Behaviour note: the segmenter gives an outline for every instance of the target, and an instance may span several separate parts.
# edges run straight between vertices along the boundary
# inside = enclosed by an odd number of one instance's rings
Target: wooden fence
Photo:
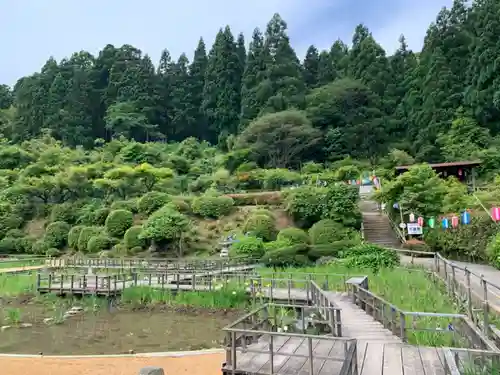
[[[496,351],[477,350],[453,348],[443,348],[445,370],[447,375],[470,375],[481,374],[496,375],[500,374],[500,352]]]
[[[485,335],[481,333],[467,316],[463,314],[438,313],[405,311],[401,309],[366,289],[362,284],[351,283],[349,286],[349,294],[353,302],[359,306],[368,314],[381,323],[384,327],[392,332],[396,336],[400,337],[404,342],[408,342],[408,338],[409,334],[417,335],[421,332],[431,333],[436,335],[437,337],[441,336],[450,344],[446,346],[485,349],[494,351],[498,350],[495,344]]]
[[[223,373],[232,374],[274,374],[287,365],[287,373],[318,374],[324,366],[338,368],[340,375],[352,375],[357,374],[356,340],[324,335],[320,333],[313,335],[307,333],[306,314],[307,310],[319,311],[316,307],[300,305],[272,304],[266,304],[250,312],[223,329],[226,334],[226,361],[222,369]],[[291,320],[285,320],[287,315],[280,315],[279,311],[284,308],[300,310],[301,333],[284,332],[283,328],[290,324]],[[308,319],[309,324],[318,325],[327,325],[331,328],[335,329],[331,322],[319,313],[312,319]],[[329,315],[335,316],[334,307]],[[322,355],[317,353],[326,353]]]

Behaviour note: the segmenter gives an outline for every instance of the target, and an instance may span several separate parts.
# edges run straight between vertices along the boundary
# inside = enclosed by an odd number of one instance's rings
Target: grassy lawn
[[[0,297],[13,297],[27,293],[35,292],[36,276],[36,272],[31,274],[0,274]]]
[[[11,268],[23,267],[30,266],[35,266],[44,264],[45,260],[44,258],[29,258],[27,259],[17,259],[13,260],[9,259],[3,260],[5,259],[0,259],[0,269]]]

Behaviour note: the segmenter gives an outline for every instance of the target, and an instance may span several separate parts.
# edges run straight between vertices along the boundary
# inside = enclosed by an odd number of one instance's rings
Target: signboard
[[[408,223],[407,226],[407,231],[409,235],[419,235],[423,234],[422,226],[421,226],[417,223]]]

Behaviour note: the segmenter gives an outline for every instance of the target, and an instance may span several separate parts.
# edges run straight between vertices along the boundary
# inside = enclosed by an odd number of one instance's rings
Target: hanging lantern
[[[462,176],[463,172],[462,169],[458,169],[458,176]]]
[[[491,211],[491,215],[494,221],[500,221],[500,207],[492,207]]]
[[[428,225],[430,228],[434,228],[435,224],[435,219],[436,218],[432,217],[428,219]]]
[[[451,219],[451,224],[453,228],[456,228],[457,227],[459,223],[459,219],[458,216],[453,216]]]
[[[409,216],[409,222],[411,222],[411,223],[415,222],[415,215],[412,213],[410,213]]]
[[[461,223],[465,225],[470,224],[471,220],[471,217],[469,212],[467,211],[463,211],[461,215]]]
[[[418,217],[417,222],[417,224],[421,227],[425,226],[424,225],[424,218],[422,217]]]
[[[449,227],[449,219],[447,218],[442,218],[441,223],[442,228],[444,229],[448,229]]]

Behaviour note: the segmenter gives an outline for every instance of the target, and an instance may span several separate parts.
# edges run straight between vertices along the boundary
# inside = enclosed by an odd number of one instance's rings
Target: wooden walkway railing
[[[305,319],[307,310],[318,310],[315,306],[272,304],[266,304],[250,312],[223,329],[226,334],[226,360],[222,369],[223,373],[232,374],[263,374],[292,373],[319,374],[324,367],[329,369],[330,373],[345,375],[353,375],[357,373],[356,340],[324,335],[320,333],[313,335],[307,333],[308,324],[319,325],[325,324],[331,327],[332,322],[320,315],[312,315],[314,319]],[[284,328],[295,319],[286,321],[286,314],[278,315],[283,308],[300,309],[301,326],[298,333],[288,332]],[[330,315],[334,316],[335,312],[331,311]]]
[[[440,336],[448,336],[450,344],[448,346],[484,349],[495,351],[499,350],[495,344],[485,335],[480,332],[466,315],[462,314],[438,313],[424,312],[404,311],[358,284],[349,284],[349,294],[352,298],[352,302],[359,306],[368,314],[381,323],[396,336],[400,337],[404,342],[408,342],[408,335],[422,332],[433,333]]]

